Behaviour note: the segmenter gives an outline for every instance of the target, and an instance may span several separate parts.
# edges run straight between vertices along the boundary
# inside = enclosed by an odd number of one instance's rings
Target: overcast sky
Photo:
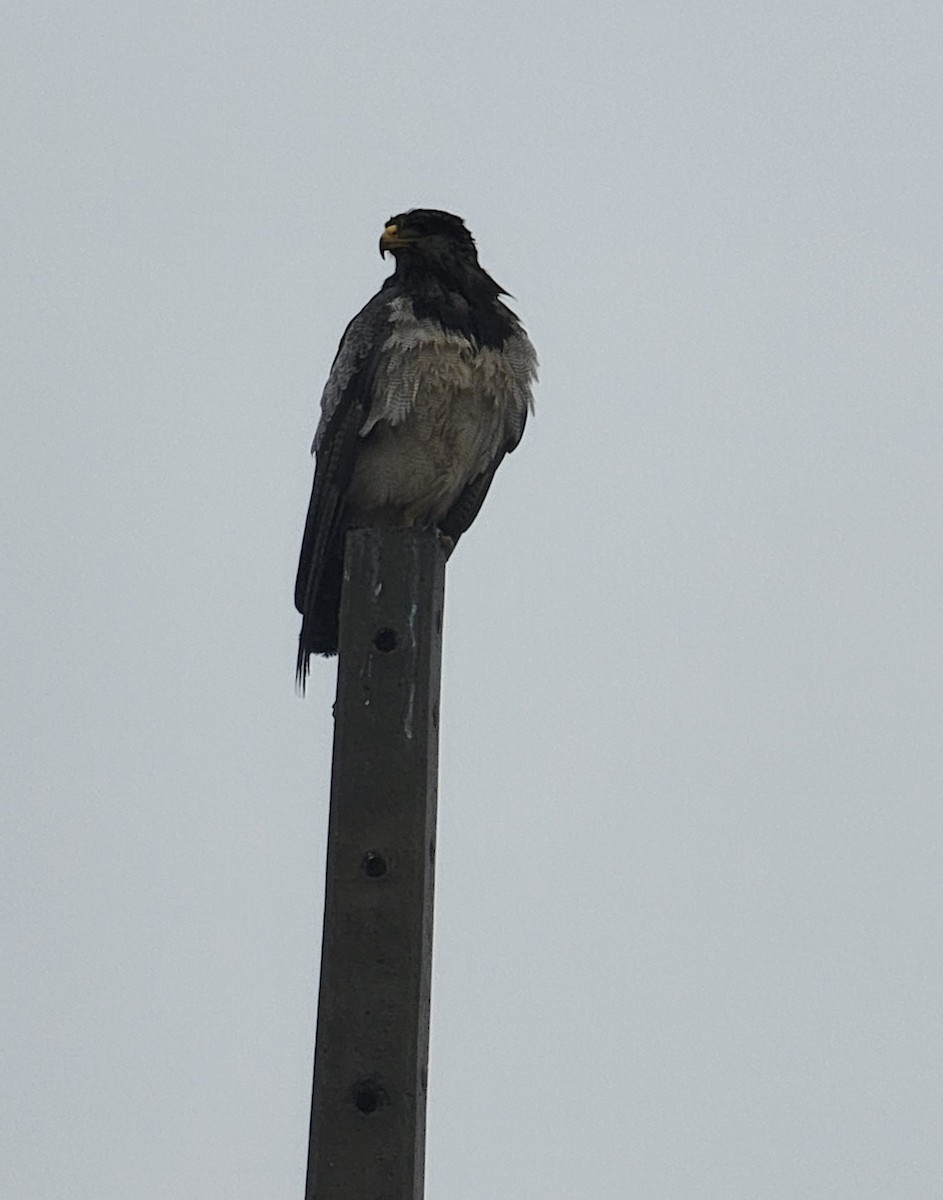
[[[938,3],[669,2],[342,4],[19,0],[3,31],[5,275],[3,289],[3,760],[0,1196],[16,1200],[301,1200],[315,1019],[335,666],[317,661],[305,703],[292,690],[298,624],[291,593],[308,492],[317,401],[342,328],[389,272],[376,253],[383,220],[414,204],[452,209],[468,219],[486,268],[507,287],[542,357],[536,416],[448,568],[427,1200],[934,1200],[943,1195],[941,607],[941,165],[943,13]]]

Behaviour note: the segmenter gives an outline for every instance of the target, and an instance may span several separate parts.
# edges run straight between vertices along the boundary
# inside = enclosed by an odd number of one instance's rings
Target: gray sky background
[[[383,219],[412,204],[451,208],[468,218],[486,267],[511,290],[542,359],[537,415],[448,570],[428,1200],[934,1200],[943,1195],[943,967],[941,963],[941,251],[943,12],[938,3],[708,3],[380,4],[58,3],[15,4],[3,34],[5,211],[3,521],[2,1133],[0,1195],[11,1200],[295,1200],[302,1195],[316,1001],[334,665],[317,665],[306,704],[292,693],[297,622],[290,596],[308,492],[317,398],[343,327],[388,272],[375,249]]]

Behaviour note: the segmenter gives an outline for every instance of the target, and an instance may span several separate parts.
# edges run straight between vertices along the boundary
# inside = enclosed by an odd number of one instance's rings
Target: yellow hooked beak
[[[379,241],[379,249],[382,258],[389,252],[394,254],[397,250],[411,244],[416,239],[401,235],[398,227],[394,222],[386,225]]]

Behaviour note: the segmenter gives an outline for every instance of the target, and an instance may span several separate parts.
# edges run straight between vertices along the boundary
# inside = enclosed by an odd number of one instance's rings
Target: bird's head
[[[397,267],[447,268],[452,264],[477,265],[477,255],[474,240],[461,218],[441,210],[416,208],[392,217],[387,221],[379,243],[381,256],[391,253],[397,261]]]

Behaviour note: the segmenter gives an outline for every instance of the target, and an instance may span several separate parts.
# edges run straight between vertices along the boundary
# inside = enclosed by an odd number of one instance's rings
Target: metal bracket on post
[[[306,1200],[422,1200],[432,951],[439,701],[445,556],[438,533],[409,527],[354,530],[347,537],[340,621],[340,640],[320,984],[306,1192]]]

